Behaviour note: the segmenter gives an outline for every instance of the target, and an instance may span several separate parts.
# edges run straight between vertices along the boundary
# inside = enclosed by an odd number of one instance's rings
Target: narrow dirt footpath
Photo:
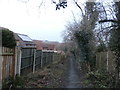
[[[63,80],[63,84],[65,84],[61,87],[64,88],[82,88],[82,83],[81,85],[82,81],[81,83],[82,76],[81,78],[80,75],[81,77],[80,72],[76,66],[72,59],[69,59],[67,63],[67,67]]]

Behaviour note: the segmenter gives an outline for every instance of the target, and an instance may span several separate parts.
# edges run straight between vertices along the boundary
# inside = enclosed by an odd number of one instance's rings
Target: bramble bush
[[[91,83],[93,87],[96,88],[114,88],[115,86],[115,79],[114,74],[110,74],[110,73],[103,71],[105,72],[95,71],[91,71],[93,72],[89,72],[87,75],[87,80],[88,78],[90,85]]]

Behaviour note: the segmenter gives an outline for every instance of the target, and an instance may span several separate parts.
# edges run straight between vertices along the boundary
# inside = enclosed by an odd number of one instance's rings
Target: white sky
[[[38,8],[39,5],[41,0],[31,0],[26,4],[21,2],[17,0],[0,0],[0,26],[3,27],[9,28],[12,32],[13,31],[17,33],[25,34],[29,36],[33,39],[41,40],[58,41],[62,41],[61,33],[65,30],[65,26],[68,22],[73,20],[71,12],[72,9],[76,16],[81,16],[80,15],[80,14],[78,15],[79,9],[69,2],[68,5],[69,6],[65,9],[57,10],[56,12],[55,7],[55,5],[50,2],[46,3],[44,7],[44,5],[40,8]],[[49,0],[50,1],[52,0]]]

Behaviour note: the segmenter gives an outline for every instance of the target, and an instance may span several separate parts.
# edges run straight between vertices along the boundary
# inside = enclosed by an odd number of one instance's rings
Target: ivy
[[[88,32],[82,31],[78,31],[80,32],[76,32],[75,35],[75,36],[77,40],[82,53],[82,57],[85,58],[83,59],[89,61],[90,58],[89,57],[90,51],[89,53],[90,50],[89,45],[89,41],[91,37],[91,36]]]

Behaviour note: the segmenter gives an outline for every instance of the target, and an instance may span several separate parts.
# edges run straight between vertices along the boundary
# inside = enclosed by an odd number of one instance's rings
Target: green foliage
[[[116,78],[120,78],[119,77],[120,70],[119,72],[120,64],[120,27],[119,25],[118,29],[116,29],[112,30],[112,33],[111,34],[109,46],[112,51],[114,51],[116,63],[116,70],[118,74],[118,77]]]
[[[101,44],[97,46],[97,50],[95,51],[100,52],[108,50],[107,49],[105,44]]]
[[[91,43],[92,37],[92,33],[88,32],[86,32],[83,30],[81,31],[77,31],[75,34],[75,36],[79,46],[81,52],[81,56],[83,60],[93,63],[90,61],[94,59],[90,56],[94,56],[92,52],[90,51],[92,51],[91,47],[92,47],[90,43]]]
[[[90,85],[91,83],[93,87],[96,88],[114,88],[115,86],[115,76],[114,75],[107,72],[103,72],[95,71],[93,72],[89,72],[87,76],[87,80],[88,78]]]
[[[94,43],[92,41],[94,36],[93,36],[92,32],[87,32],[83,30],[79,31],[78,30],[75,34],[76,39],[80,50],[80,55],[81,61],[82,59],[85,63],[86,61],[86,64],[90,65],[89,71],[90,70],[94,70],[95,66],[95,61],[96,63],[95,59],[94,48],[93,50],[94,46]]]
[[[10,48],[14,48],[16,46],[16,42],[13,32],[8,29],[2,29],[2,46]]]
[[[2,84],[3,89],[4,88],[8,88],[13,84],[14,78],[10,76],[8,78],[4,79],[3,83]]]
[[[89,60],[89,48],[88,44],[90,39],[88,38],[90,38],[90,34],[86,33],[88,32],[82,31],[77,31],[75,34],[75,36],[76,38],[82,53],[81,55],[84,59],[85,60]]]
[[[113,30],[112,31],[109,45],[112,51],[120,51],[120,28]]]
[[[14,88],[24,88],[25,86],[25,79],[24,78],[17,75],[16,76],[15,78],[10,76],[8,77],[10,78],[6,78],[3,82],[3,88],[11,88],[9,87]]]

